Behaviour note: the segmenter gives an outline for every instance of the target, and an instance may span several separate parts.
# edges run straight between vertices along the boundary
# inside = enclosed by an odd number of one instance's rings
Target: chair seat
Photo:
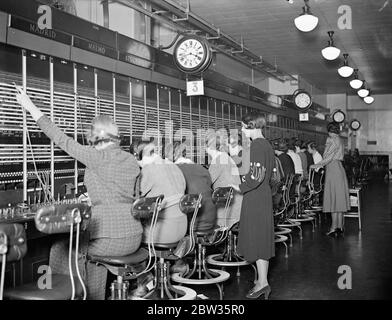
[[[157,250],[168,250],[176,248],[178,244],[178,242],[174,242],[176,243],[154,243],[154,248]]]
[[[213,228],[208,230],[201,230],[203,231],[197,230],[195,231],[195,235],[199,237],[202,237],[207,236],[213,233],[216,228],[219,228],[219,226],[217,226]]]
[[[16,300],[70,300],[72,295],[72,288],[70,279],[70,275],[56,274],[52,274],[52,289],[42,289],[38,288],[38,282],[34,282],[22,285],[15,288],[6,289],[3,296],[7,299]],[[75,281],[75,297],[81,296],[83,291],[80,283],[77,277],[74,277]]]
[[[94,262],[103,263],[111,265],[134,265],[140,263],[144,261],[148,258],[149,255],[147,250],[143,248],[140,248],[140,249],[133,253],[129,255],[123,256],[98,256],[90,255],[87,257],[90,262]]]

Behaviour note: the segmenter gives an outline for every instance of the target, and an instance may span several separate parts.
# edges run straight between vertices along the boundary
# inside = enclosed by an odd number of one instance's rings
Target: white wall
[[[103,7],[100,1],[90,0],[76,0],[75,3],[77,16],[84,19],[99,25],[103,26]]]
[[[295,90],[299,89],[298,82],[299,81],[294,80],[290,80],[283,82],[281,82],[273,78],[269,78],[268,85],[268,92],[277,95],[288,95],[293,94]],[[296,77],[295,74],[294,77]]]
[[[109,2],[109,29],[116,31],[126,36],[145,42],[146,40],[146,20],[144,15],[132,9],[121,4],[113,3]],[[100,1],[94,0],[76,0],[75,3],[77,16],[84,19],[102,26],[104,26],[103,6]]]
[[[392,94],[387,94],[383,95],[374,95],[375,100],[372,105],[368,105],[362,101],[362,99],[356,96],[348,96],[348,113],[350,119],[357,119],[361,122],[361,126],[356,135],[356,144],[361,153],[366,154],[389,154],[389,167],[392,168]],[[376,141],[377,145],[367,145],[368,141]]]
[[[372,154],[389,155],[389,165],[392,169],[392,94],[378,95],[374,95],[375,101],[370,105],[364,103],[362,99],[357,96],[348,96],[345,94],[329,94],[327,97],[327,103],[331,113],[337,109],[343,110],[346,114],[348,123],[355,118],[361,122],[361,128],[356,132],[349,131],[348,148],[353,149],[358,148],[361,154]],[[377,145],[368,145],[368,141],[376,141]]]

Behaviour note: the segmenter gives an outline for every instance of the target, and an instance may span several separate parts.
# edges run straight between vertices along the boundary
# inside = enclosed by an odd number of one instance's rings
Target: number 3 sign
[[[195,81],[187,81],[187,96],[193,96],[200,95],[204,95],[204,81],[202,80],[199,80]]]

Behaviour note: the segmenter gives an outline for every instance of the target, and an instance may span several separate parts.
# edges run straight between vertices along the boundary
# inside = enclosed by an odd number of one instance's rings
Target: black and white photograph
[[[15,300],[86,300],[87,304],[102,300],[109,305],[111,300],[124,300],[120,307],[140,315],[140,319],[206,317],[244,319],[268,306],[275,310],[305,312],[306,307],[277,305],[291,300],[312,301],[360,301],[391,300],[392,292],[392,0],[0,0],[0,301],[0,309]],[[324,305],[325,313],[340,314]]]

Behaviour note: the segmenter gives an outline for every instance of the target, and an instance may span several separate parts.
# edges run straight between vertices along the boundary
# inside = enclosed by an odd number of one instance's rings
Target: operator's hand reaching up
[[[30,110],[34,104],[33,103],[30,98],[25,92],[22,87],[18,86],[16,86],[17,90],[16,99],[21,106],[28,111],[30,111]]]
[[[16,98],[16,99],[21,106],[32,115],[33,119],[37,121],[43,114],[42,113],[34,104],[26,93],[21,86],[16,86],[17,91]]]

